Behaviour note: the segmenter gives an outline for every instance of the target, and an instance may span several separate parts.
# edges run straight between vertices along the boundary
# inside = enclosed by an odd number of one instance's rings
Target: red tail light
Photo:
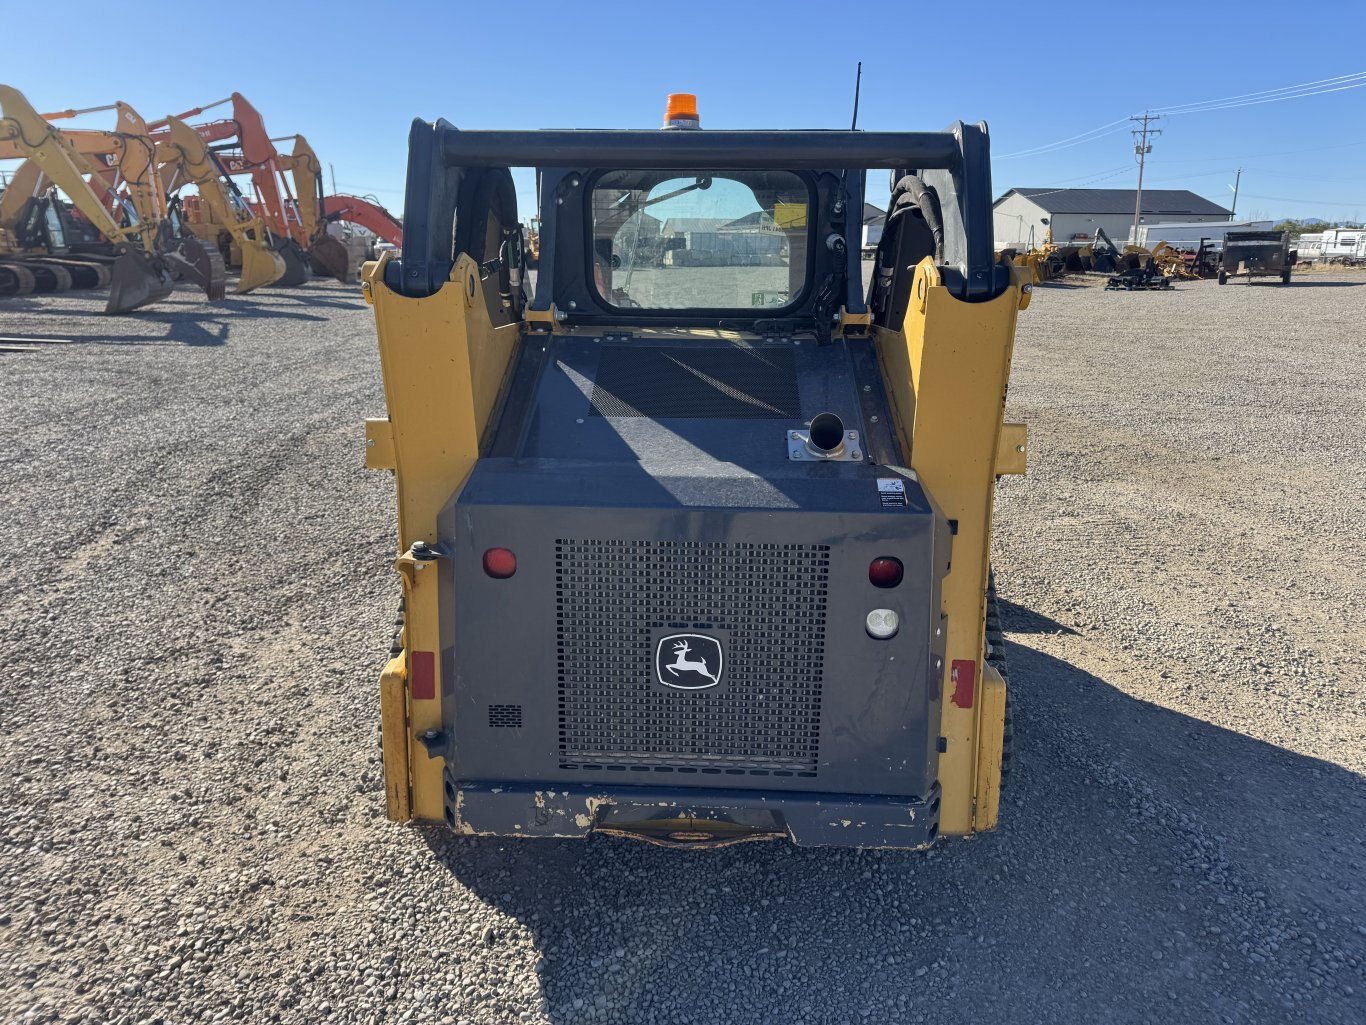
[[[869,580],[875,586],[881,588],[891,588],[899,585],[903,578],[904,569],[900,560],[893,557],[879,557],[871,561],[869,567]]]
[[[491,548],[484,553],[482,563],[487,576],[497,579],[504,579],[509,578],[515,574],[517,567],[516,555],[510,550],[503,548]]]

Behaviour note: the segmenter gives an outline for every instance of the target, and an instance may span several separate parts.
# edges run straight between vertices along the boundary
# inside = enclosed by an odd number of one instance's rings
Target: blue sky
[[[272,134],[304,133],[345,192],[370,193],[401,210],[407,127],[412,117],[445,118],[464,128],[656,127],[669,91],[696,92],[704,128],[848,126],[855,61],[865,62],[860,128],[935,130],[954,120],[987,120],[992,130],[995,193],[1013,186],[1133,187],[1137,175],[1126,125],[1077,145],[1021,156],[1006,156],[1064,140],[1134,113],[1366,71],[1366,5],[1360,2],[1195,4],[1140,9],[1121,4],[940,4],[696,2],[665,7],[531,2],[514,4],[152,4],[146,18],[79,1],[34,45],[5,47],[0,76],[43,111],[125,100],[151,119],[242,91],[261,111]],[[1235,167],[1243,167],[1240,216],[1366,217],[1366,87],[1292,100],[1163,118],[1144,185],[1190,189],[1226,205]],[[11,21],[32,17],[33,5],[3,2]]]

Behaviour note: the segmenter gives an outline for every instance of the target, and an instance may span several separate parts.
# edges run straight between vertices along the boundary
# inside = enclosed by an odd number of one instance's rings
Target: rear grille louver
[[[826,545],[558,539],[556,543],[559,751],[562,769],[813,777],[817,771],[830,547]],[[655,685],[653,639],[665,629],[716,630],[728,639],[722,685],[709,691],[672,691]]]

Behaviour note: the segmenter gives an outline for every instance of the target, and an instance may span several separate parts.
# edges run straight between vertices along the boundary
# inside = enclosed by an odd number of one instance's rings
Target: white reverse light
[[[875,609],[868,613],[866,620],[866,630],[872,636],[879,639],[887,639],[892,637],[897,633],[899,626],[899,617],[895,611],[888,609]]]

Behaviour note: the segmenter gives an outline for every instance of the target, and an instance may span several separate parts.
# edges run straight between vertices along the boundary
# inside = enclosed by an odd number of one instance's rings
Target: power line
[[[1318,95],[1366,86],[1366,71],[1269,90],[1264,90],[1154,109],[1158,115],[1170,115],[1198,113]],[[996,155],[993,159],[1008,159],[1042,154],[1095,141],[1123,130],[1115,126],[1122,126],[1129,118],[1121,118],[1085,132],[1054,142],[1011,153]]]
[[[1247,101],[1252,102],[1267,102],[1280,98],[1294,98],[1299,95],[1314,95],[1321,91],[1336,91],[1332,87],[1343,87],[1352,88],[1356,85],[1343,85],[1350,82],[1366,84],[1366,72],[1358,72],[1347,75],[1289,86],[1226,97],[1156,108],[1161,113],[1170,115],[1218,104]],[[1313,92],[1301,92],[1312,88]],[[1270,98],[1265,100],[1260,100],[1256,98]]]
[[[1349,207],[1359,207],[1364,205],[1361,199],[1350,201],[1332,201],[1328,200],[1279,197],[1244,193],[1244,197],[1280,202],[1294,203],[1304,205],[1323,205]]]
[[[1124,129],[1114,126],[1123,126],[1128,119],[1121,118],[1098,128],[1057,142],[1012,153],[995,155],[993,159],[1005,159],[1038,154],[1090,142],[1114,134]]]
[[[1291,99],[1295,99],[1366,87],[1366,78],[1350,84],[1328,89],[1322,89],[1242,102],[1211,105],[1190,110],[1178,111],[1169,116],[1215,111],[1238,108]]]

